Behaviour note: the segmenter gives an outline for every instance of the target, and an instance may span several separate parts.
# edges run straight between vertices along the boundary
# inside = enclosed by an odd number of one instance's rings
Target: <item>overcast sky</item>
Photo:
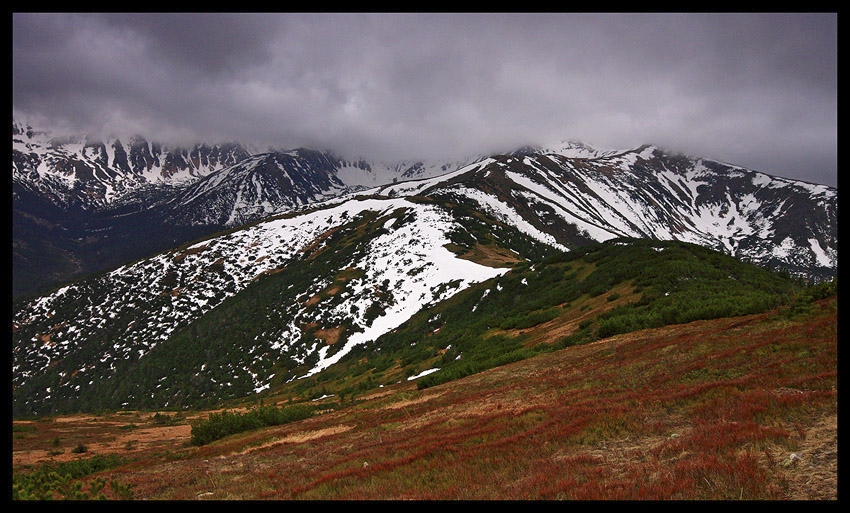
[[[455,158],[574,138],[602,148],[628,148],[651,142],[672,151],[712,158],[777,175],[837,185],[837,15],[833,14],[121,14],[14,14],[13,19],[13,114],[51,128],[103,136],[136,134],[167,143],[241,141],[262,149],[307,146],[335,151],[342,156],[392,160],[399,158]]]

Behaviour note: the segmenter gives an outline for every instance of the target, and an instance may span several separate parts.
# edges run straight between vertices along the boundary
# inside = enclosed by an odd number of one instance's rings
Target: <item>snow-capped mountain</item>
[[[336,161],[328,154],[312,150],[298,149],[282,153],[266,153],[252,156],[231,167],[203,178],[185,188],[174,200],[170,209],[177,223],[191,225],[236,226],[333,197],[350,190],[336,175]]]
[[[336,172],[337,177],[344,183],[350,187],[374,187],[396,182],[434,177],[451,172],[483,159],[484,154],[457,160],[449,160],[413,161],[409,160],[396,162],[373,161],[362,159],[354,161],[348,161],[340,159]]]
[[[211,144],[199,143],[190,148],[171,146],[149,141],[141,137],[133,137],[123,141],[117,138],[105,141],[76,136],[57,137],[27,125],[12,121],[12,177],[14,185],[42,194],[61,207],[68,209],[98,210],[111,207],[143,189],[157,189],[189,183],[242,161],[251,155],[246,148],[237,143]]]
[[[382,185],[411,179],[438,176],[463,167],[466,162],[402,162],[393,164],[346,161],[329,152],[300,148],[295,150],[270,152],[252,156],[235,165],[204,177],[183,189],[171,202],[169,209],[175,222],[184,225],[206,225],[228,227],[243,225],[269,216],[301,208],[336,197],[364,190],[368,186]]]
[[[623,150],[611,149],[602,149],[581,141],[571,140],[565,140],[560,142],[539,146],[526,146],[510,153],[510,155],[519,156],[538,154],[557,154],[568,158],[591,159],[615,155],[623,152]]]
[[[28,303],[16,311],[13,322],[15,387],[28,389],[25,405],[43,407],[55,393],[66,400],[120,375],[126,365],[156,357],[193,322],[258,281],[252,290],[273,287],[254,296],[274,298],[262,307],[264,322],[271,319],[273,328],[252,342],[237,367],[231,368],[234,383],[238,382],[240,393],[263,390],[273,375],[266,367],[268,360],[285,360],[311,374],[326,368],[352,349],[395,328],[426,306],[447,298],[470,285],[500,275],[509,269],[489,267],[460,257],[447,248],[453,233],[464,230],[464,225],[441,206],[402,199],[359,198],[299,214],[282,216],[121,267],[98,277],[72,284]],[[132,402],[151,394],[151,390],[122,390]],[[53,380],[58,368],[60,383],[42,387],[42,380]],[[216,392],[216,398],[233,394],[226,387]],[[192,371],[203,377],[204,367]],[[276,280],[261,281],[273,274]]]
[[[251,153],[242,145],[196,144],[190,151],[137,139],[101,143],[73,137],[60,138],[13,122],[13,289],[17,295],[64,281],[73,276],[102,270],[209,234],[354,193],[388,195],[447,194],[499,216],[513,226],[562,249],[621,236],[684,240],[700,244],[770,267],[784,267],[793,273],[818,278],[834,275],[837,261],[837,192],[834,188],[776,177],[703,158],[673,154],[650,145],[628,150],[601,149],[576,141],[520,148],[502,155],[478,156],[457,161],[376,162],[365,159],[347,160],[327,151],[304,149]]]
[[[198,143],[189,148],[151,142],[140,136],[104,141],[78,136],[56,136],[28,125],[12,121],[12,176],[14,185],[42,194],[60,207],[90,210],[106,210],[127,203],[148,203],[171,199],[175,191],[179,196],[178,205],[210,199],[218,212],[185,221],[198,224],[222,224],[233,226],[238,220],[251,221],[360,187],[373,187],[397,181],[437,176],[457,169],[482,158],[482,156],[458,161],[416,161],[384,162],[362,159],[346,160],[328,151],[305,149],[260,151],[238,143],[213,144]],[[231,223],[222,223],[220,218],[226,208],[231,211],[223,219],[231,219]]]
[[[260,152],[239,144],[196,144],[190,149],[150,142],[140,137],[102,142],[79,137],[59,137],[24,124],[12,122],[13,243],[13,293],[27,293],[87,273],[99,271],[224,229],[234,227],[364,188],[414,177],[428,177],[454,170],[466,162],[424,162],[370,163],[365,160],[347,161],[330,152],[307,149]]]
[[[692,242],[768,267],[781,267],[797,274],[820,277],[833,275],[837,265],[837,190],[831,187],[777,177],[707,159],[671,154],[648,144],[632,150],[616,152],[583,151],[585,156],[575,157],[544,149],[491,158],[440,178],[389,185],[373,191],[385,195],[449,195],[459,201],[470,203],[546,243],[555,244],[566,249],[581,245],[589,240],[602,241],[621,236]],[[575,155],[575,146],[567,154]]]

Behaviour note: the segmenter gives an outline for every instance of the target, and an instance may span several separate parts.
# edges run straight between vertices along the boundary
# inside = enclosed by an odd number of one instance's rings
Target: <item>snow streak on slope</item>
[[[208,176],[191,185],[169,205],[175,223],[182,225],[199,225],[238,226],[340,195],[350,190],[335,176],[335,162],[329,155],[310,150],[294,150],[286,153],[269,153],[256,155],[226,169]]]
[[[363,192],[367,194],[376,194],[390,196],[413,196],[418,195],[429,189],[467,174],[484,168],[496,160],[488,158],[478,162],[462,167],[452,172],[440,176],[417,180],[411,180],[396,184],[388,185],[365,191]]]
[[[515,227],[524,233],[539,241],[567,252],[568,249],[557,242],[553,236],[547,233],[542,232],[529,223],[509,205],[490,195],[488,195],[478,190],[462,186],[452,186],[454,187],[443,189],[437,189],[436,192],[452,192],[458,194],[476,202],[480,209],[484,212],[505,223]]]
[[[382,335],[397,327],[427,305],[434,304],[475,283],[487,280],[505,273],[509,269],[495,269],[461,259],[444,247],[448,244],[447,229],[455,222],[441,209],[417,205],[415,210],[416,220],[393,230],[394,223],[390,224],[390,232],[373,240],[362,259],[350,265],[366,271],[365,277],[352,287],[351,300],[346,300],[336,307],[335,312],[341,314],[356,306],[358,311],[364,311],[369,306],[368,299],[355,300],[356,297],[366,298],[362,293],[375,284],[389,279],[389,288],[396,299],[383,316],[379,317],[363,331],[352,335],[340,351],[328,358],[328,346],[321,349],[319,362],[309,373],[314,374],[336,362],[356,345],[375,340]],[[387,204],[385,211],[410,205],[401,199],[378,202]],[[443,284],[453,284],[449,287],[441,288]]]

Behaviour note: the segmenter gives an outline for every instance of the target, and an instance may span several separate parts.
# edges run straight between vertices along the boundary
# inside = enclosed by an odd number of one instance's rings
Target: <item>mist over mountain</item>
[[[355,348],[376,341],[415,315],[478,283],[501,275],[520,262],[618,240],[677,241],[699,245],[749,263],[816,281],[835,277],[837,265],[837,190],[831,187],[778,177],[706,159],[672,153],[652,145],[623,150],[602,150],[574,140],[551,146],[530,146],[465,162],[420,161],[390,163],[345,160],[330,152],[307,149],[251,153],[241,144],[217,145],[198,143],[187,149],[137,139],[96,142],[73,136],[55,137],[25,125],[13,124],[13,292],[38,296],[17,302],[15,318],[17,385],[32,391],[30,405],[45,404],[52,394],[35,383],[56,379],[50,365],[61,360],[66,374],[96,355],[98,372],[118,377],[116,369],[162,354],[181,333],[232,301],[263,301],[255,283],[276,283],[281,321],[250,337],[289,358],[286,368],[310,375],[328,368]],[[240,379],[240,394],[263,389],[277,372],[251,367]],[[135,398],[128,383],[122,393]],[[63,387],[76,383],[59,376]],[[31,293],[51,286],[50,294]],[[247,351],[243,344],[226,351]]]

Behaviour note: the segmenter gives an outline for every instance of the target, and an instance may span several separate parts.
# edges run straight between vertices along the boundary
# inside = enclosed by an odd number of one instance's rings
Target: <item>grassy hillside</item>
[[[75,466],[95,473],[70,479],[84,493],[92,488],[110,498],[169,499],[837,499],[837,300],[827,286],[796,297],[791,305],[761,313],[641,330],[553,351],[421,390],[412,381],[386,386],[340,408],[335,397],[311,402],[315,414],[303,420],[239,433],[199,447],[190,444],[192,427],[208,418],[207,412],[188,412],[177,417],[134,411],[17,421],[13,424],[13,481],[20,490],[48,459],[60,462],[118,453],[108,466],[81,463]],[[72,453],[80,444],[87,447],[86,453]]]
[[[700,320],[757,313],[789,303],[801,288],[789,278],[696,245],[674,241],[623,239],[591,244],[564,254],[468,207],[446,199],[412,198],[412,202],[439,203],[459,224],[446,247],[460,257],[483,265],[511,269],[504,275],[470,287],[420,311],[401,326],[371,342],[356,346],[338,363],[316,375],[304,377],[319,359],[318,347],[332,355],[366,324],[382,315],[395,300],[387,280],[369,286],[358,310],[332,313],[351,292],[348,284],[364,276],[364,270],[350,267],[376,237],[413,220],[407,206],[383,216],[369,210],[327,231],[292,259],[260,275],[243,290],[164,339],[141,358],[127,358],[105,364],[100,356],[116,342],[116,331],[102,330],[66,357],[57,360],[12,391],[15,417],[122,409],[197,409],[254,404],[260,401],[301,402],[332,395],[340,406],[380,387],[415,379],[420,390],[529,357],[623,333]],[[137,312],[127,307],[111,325],[116,330],[135,322]],[[219,272],[220,262],[209,264],[209,272]],[[154,301],[169,302],[171,298],[161,293]],[[291,333],[298,333],[298,340],[282,340]],[[451,292],[453,282],[440,285]],[[78,387],[64,386],[76,379]]]
[[[392,384],[430,370],[434,372],[418,379],[420,389],[542,353],[622,333],[680,323],[761,312],[789,302],[799,288],[790,279],[702,247],[681,242],[623,239],[587,246],[565,254],[560,253],[514,266],[511,272],[458,293],[450,299],[421,312],[394,331],[369,344],[354,349],[340,364],[311,379],[300,380],[288,388],[295,397],[315,397],[337,392],[348,398],[382,384]]]

